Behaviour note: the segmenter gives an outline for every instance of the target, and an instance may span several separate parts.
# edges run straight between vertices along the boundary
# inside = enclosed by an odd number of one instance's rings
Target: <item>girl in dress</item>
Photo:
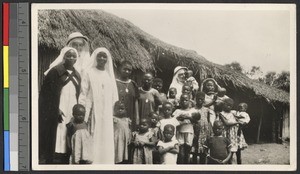
[[[130,80],[130,76],[132,72],[132,64],[128,61],[122,61],[118,69],[119,75],[117,79],[116,80],[118,91],[119,100],[123,102],[125,105],[127,115],[131,120],[132,121],[131,128],[132,131],[136,130],[136,129],[138,125],[138,103],[139,93],[137,84],[131,78]]]
[[[236,120],[235,116],[237,112],[234,110],[232,110],[233,105],[234,103],[232,99],[230,98],[226,99],[225,98],[223,105],[223,110],[220,114],[220,118],[223,122],[225,126],[226,136],[230,141],[232,145],[231,150],[231,152],[236,154],[237,164],[241,164],[241,150],[242,150],[247,147],[243,134],[238,135],[239,126],[239,122]]]
[[[210,110],[209,109],[203,106],[203,104],[205,97],[205,93],[204,93],[200,91],[196,93],[196,107],[195,105],[196,113],[192,116],[198,116],[198,118],[194,118],[195,120],[199,120],[195,123],[194,127],[195,135],[194,141],[195,149],[195,154],[193,157],[193,161],[194,163],[198,163],[197,156],[201,157],[200,158],[200,164],[205,164],[206,162],[206,157],[204,145],[205,142],[208,137],[212,136],[212,128],[210,122],[209,124],[209,120]]]
[[[154,147],[156,146],[157,140],[153,134],[153,132],[149,130],[149,120],[144,118],[143,117],[140,121],[139,130],[138,132],[133,132],[133,134],[132,143],[134,147],[132,152],[133,156],[132,158],[133,164],[153,164],[153,159],[152,152]]]
[[[131,123],[130,119],[127,116],[126,108],[124,103],[120,101],[115,102],[114,111],[114,136],[115,156],[115,163],[118,164],[128,164],[129,157],[128,152],[129,151],[128,146],[130,144],[131,140],[131,132],[129,128]]]
[[[62,164],[69,164],[69,156],[67,153],[67,144],[66,140],[67,130],[66,124],[69,123],[72,117],[72,109],[75,104],[77,104],[77,100],[79,95],[81,79],[79,73],[75,70],[74,65],[78,56],[76,49],[69,47],[64,47],[55,61],[51,65],[49,69],[45,73],[45,79],[41,88],[39,100],[39,144],[40,157],[44,155],[47,164],[51,163]]]
[[[216,115],[214,111],[214,106],[217,99],[217,95],[220,88],[221,88],[216,81],[212,78],[207,78],[202,82],[200,90],[201,91],[205,93],[205,99],[203,105],[204,106],[209,108],[211,112],[210,118],[209,119],[211,126],[212,126],[214,122],[217,118],[216,119]]]
[[[139,88],[139,100],[138,98],[139,109],[140,119],[145,118],[147,118],[150,113],[152,112],[156,112],[158,107],[158,106],[162,104],[162,100],[161,100],[159,92],[155,89],[151,87],[152,85],[153,79],[153,75],[150,73],[145,73],[142,80],[142,87]]]
[[[92,140],[87,128],[87,124],[88,123],[84,122],[85,110],[84,106],[80,104],[76,104],[73,108],[73,117],[74,117],[67,125],[67,137],[68,147],[71,152],[71,156],[70,161],[71,164],[90,164],[92,163],[91,158],[92,154],[91,150],[91,146]]]

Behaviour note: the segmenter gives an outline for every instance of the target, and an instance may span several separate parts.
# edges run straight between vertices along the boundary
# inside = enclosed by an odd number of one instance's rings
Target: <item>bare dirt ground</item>
[[[248,148],[244,149],[242,152],[242,163],[245,164],[290,164],[290,148],[289,144],[286,143],[282,144],[269,143],[267,144],[253,144],[248,146]]]

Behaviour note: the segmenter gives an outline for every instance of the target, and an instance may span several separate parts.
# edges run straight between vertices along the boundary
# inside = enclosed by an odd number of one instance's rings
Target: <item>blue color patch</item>
[[[10,171],[10,135],[9,131],[4,131],[4,171]]]

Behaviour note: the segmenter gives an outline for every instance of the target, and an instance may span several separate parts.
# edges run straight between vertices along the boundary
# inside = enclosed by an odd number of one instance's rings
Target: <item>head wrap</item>
[[[176,98],[179,99],[182,93],[182,86],[184,85],[184,81],[181,81],[178,76],[180,74],[178,73],[182,71],[180,70],[187,70],[188,68],[182,66],[178,66],[174,69],[174,73],[173,77],[172,82],[169,88],[176,88],[177,91]]]
[[[51,63],[48,69],[48,71],[47,69],[44,73],[45,77],[51,69],[56,66],[64,63],[65,60],[64,59],[65,54],[69,51],[71,50],[75,51],[77,57],[78,59],[78,54],[77,50],[71,47],[64,47],[61,51],[59,56]]]
[[[91,60],[89,49],[90,49],[89,44],[89,39],[85,36],[84,36],[79,32],[73,32],[75,33],[71,33],[68,37],[67,44],[69,47],[72,47],[72,44],[75,39],[80,38],[83,40],[84,44],[84,45],[81,51],[77,53],[79,54],[79,56],[75,64],[74,63],[74,67],[82,76],[82,72],[88,68],[91,64],[92,62],[92,58]]]

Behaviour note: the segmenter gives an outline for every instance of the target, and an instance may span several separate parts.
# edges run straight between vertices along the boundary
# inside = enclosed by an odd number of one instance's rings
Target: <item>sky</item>
[[[245,70],[250,69],[251,66],[260,66],[263,72],[274,71],[278,73],[284,70],[287,71],[290,69],[289,63],[290,53],[290,15],[289,11],[283,10],[215,10],[211,9],[193,10],[182,9],[184,10],[164,9],[136,9],[105,9],[104,11],[111,13],[128,20],[146,32],[159,39],[170,44],[184,48],[194,50],[199,54],[203,56],[210,61],[222,65],[236,61],[240,63]]]

